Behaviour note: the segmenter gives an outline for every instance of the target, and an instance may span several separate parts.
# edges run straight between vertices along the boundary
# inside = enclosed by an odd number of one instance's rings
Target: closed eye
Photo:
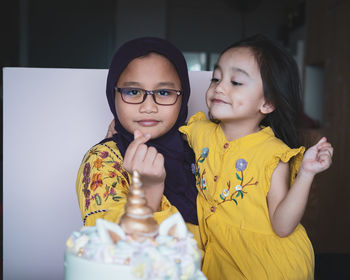
[[[211,81],[211,82],[216,83],[220,80],[216,78],[212,78]]]
[[[240,86],[243,84],[235,81],[231,81],[231,83],[235,86]]]

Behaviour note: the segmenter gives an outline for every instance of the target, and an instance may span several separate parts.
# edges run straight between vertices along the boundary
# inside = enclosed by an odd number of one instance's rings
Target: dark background
[[[347,162],[350,157],[350,28],[350,0],[186,0],[151,0],[147,1],[129,0],[87,0],[83,1],[7,0],[1,2],[1,20],[0,67],[7,67],[97,68],[107,69],[113,53],[123,42],[141,36],[158,36],[169,40],[184,52],[204,53],[208,59],[211,54],[219,52],[233,42],[243,37],[257,33],[264,33],[280,41],[297,59],[300,69],[304,87],[308,84],[307,71],[310,67],[318,69],[323,73],[322,90],[314,99],[314,103],[320,104],[321,120],[305,117],[305,127],[306,141],[312,143],[322,135],[326,136],[335,148],[334,161],[330,170],[316,177],[303,223],[308,232],[316,253],[316,279],[348,279],[350,274],[346,266],[350,264],[350,169]],[[208,61],[203,70],[211,70]],[[1,110],[2,106],[2,71],[1,73]],[[26,137],[19,132],[18,137]]]

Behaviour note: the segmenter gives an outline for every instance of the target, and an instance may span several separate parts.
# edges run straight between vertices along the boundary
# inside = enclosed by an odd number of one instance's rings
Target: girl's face
[[[230,49],[222,54],[214,70],[212,80],[206,95],[206,103],[213,118],[225,123],[241,121],[256,121],[258,125],[266,112],[267,103],[264,98],[262,81],[258,64],[253,53],[249,48],[240,47]]]
[[[115,103],[117,114],[120,122],[127,131],[133,134],[136,129],[144,133],[149,133],[152,139],[160,137],[169,131],[176,122],[181,106],[182,96],[180,95],[174,105],[166,106],[156,104],[153,99],[149,94],[142,104],[128,104],[123,101],[119,92],[116,92]],[[170,89],[181,90],[181,82],[175,69],[171,62],[163,56],[155,53],[151,53],[144,57],[137,58],[131,61],[121,74],[117,83],[116,87],[122,88],[126,87],[139,88],[148,90],[165,89]]]

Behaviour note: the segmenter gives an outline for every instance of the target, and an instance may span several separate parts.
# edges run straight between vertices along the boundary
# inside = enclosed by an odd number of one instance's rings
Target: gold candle
[[[123,229],[125,233],[133,239],[138,241],[142,241],[148,238],[154,238],[158,233],[158,226],[157,222],[153,219],[153,212],[151,208],[147,204],[147,203],[142,186],[139,173],[135,170],[133,171],[132,182],[127,198],[127,202],[125,208],[125,212],[120,220],[120,225]]]

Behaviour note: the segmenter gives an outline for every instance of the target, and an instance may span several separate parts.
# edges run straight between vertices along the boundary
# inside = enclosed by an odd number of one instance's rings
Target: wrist
[[[164,182],[160,182],[162,183],[143,184],[143,187],[146,193],[149,194],[151,193],[152,194],[155,196],[163,195],[164,189]]]
[[[315,172],[307,170],[302,167],[301,166],[298,173],[298,177],[301,177],[306,178],[312,180],[315,178],[313,177],[317,174]]]
[[[160,184],[153,184],[149,186],[145,185],[144,184],[144,189],[145,195],[147,202],[148,206],[155,212],[159,211],[163,194],[164,188],[164,184],[162,183]]]

